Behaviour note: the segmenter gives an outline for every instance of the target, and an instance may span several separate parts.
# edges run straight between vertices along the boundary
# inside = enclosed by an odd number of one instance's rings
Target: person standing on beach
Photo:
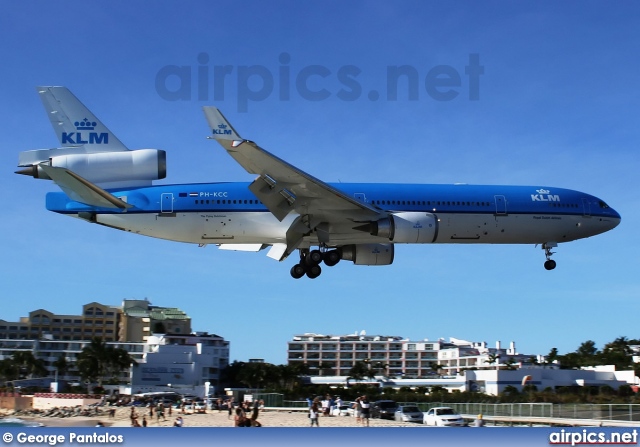
[[[356,424],[360,426],[361,420],[362,409],[361,402],[361,397],[357,397],[353,405],[353,407],[355,411]]]
[[[131,422],[131,426],[136,426],[137,421],[137,417],[138,417],[135,411],[135,407],[131,407],[130,418]]]
[[[228,404],[228,419],[231,419],[231,417],[233,413],[233,398],[230,398],[228,401],[227,406]]]
[[[309,415],[310,421],[310,427],[314,426],[319,427],[318,421],[319,417],[319,409],[317,401],[314,401],[311,406],[309,411],[310,411]]]
[[[363,426],[369,426],[370,410],[370,403],[368,400],[366,395],[364,395],[363,397],[362,395],[361,405],[362,409],[361,416]]]

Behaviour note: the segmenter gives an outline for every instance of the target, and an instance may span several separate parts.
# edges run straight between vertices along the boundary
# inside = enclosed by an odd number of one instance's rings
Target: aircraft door
[[[161,196],[160,212],[163,213],[173,213],[173,193],[162,193]]]
[[[360,201],[364,203],[368,202],[367,201],[366,198],[365,193],[354,193],[354,197],[355,199]]]
[[[505,196],[501,195],[495,195],[494,198],[495,198],[496,210],[496,215],[506,215],[507,213],[507,205]]]
[[[588,199],[586,198],[582,198],[583,208],[583,216],[585,217],[589,217],[591,216],[590,207],[590,203]]]

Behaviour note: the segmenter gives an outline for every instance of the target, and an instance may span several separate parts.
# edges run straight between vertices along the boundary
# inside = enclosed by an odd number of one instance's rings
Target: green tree
[[[116,379],[119,372],[123,369],[132,365],[137,366],[135,360],[130,356],[126,350],[109,346],[101,337],[94,337],[87,346],[86,345],[77,357],[77,367],[81,378],[89,382],[97,382],[98,386],[102,387],[104,379]]]
[[[12,358],[6,358],[0,361],[0,377],[2,377],[3,381],[10,381],[15,380],[19,378],[20,371],[18,365],[14,362]]]
[[[617,370],[629,369],[633,363],[632,357],[633,353],[629,345],[629,340],[625,337],[618,337],[612,342],[605,345],[600,355],[600,363],[606,365],[615,365]]]
[[[39,359],[35,357],[32,351],[15,351],[12,355],[12,359],[18,368],[19,374],[19,378],[29,378],[46,376],[48,373],[43,359]]]
[[[555,347],[550,350],[550,351],[547,355],[545,361],[545,366],[552,363],[557,360],[558,360],[559,355],[558,353],[558,349]]]
[[[362,361],[357,361],[354,365],[349,371],[347,379],[347,384],[348,386],[351,378],[355,381],[362,381],[369,373],[369,369],[366,363]]]
[[[55,367],[58,374],[58,376],[64,377],[69,369],[70,365],[66,358],[65,354],[61,354],[52,364],[53,367]]]
[[[580,362],[581,366],[593,366],[598,364],[598,359],[597,357],[599,353],[596,347],[595,342],[591,340],[587,340],[580,345],[576,352],[580,358]]]
[[[496,370],[499,369],[499,361],[500,355],[498,354],[489,354],[487,359],[486,362],[487,363],[490,365],[496,364]]]
[[[239,372],[237,378],[239,382],[250,388],[261,389],[270,386],[277,386],[279,379],[278,369],[273,364],[262,362],[252,362],[250,363],[245,363]]]

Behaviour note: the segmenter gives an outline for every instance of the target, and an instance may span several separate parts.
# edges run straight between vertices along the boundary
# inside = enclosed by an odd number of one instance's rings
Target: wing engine
[[[341,254],[341,259],[351,261],[356,265],[389,265],[393,263],[394,255],[394,248],[393,244],[357,244],[344,246],[339,249]]]
[[[354,228],[356,230],[368,232],[374,236],[384,237],[395,243],[431,243],[435,241],[438,231],[438,221],[436,216],[431,213],[417,212],[403,212],[391,214],[389,216]]]

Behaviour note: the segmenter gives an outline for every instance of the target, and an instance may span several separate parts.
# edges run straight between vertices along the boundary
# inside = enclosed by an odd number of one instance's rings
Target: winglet
[[[212,106],[205,106],[203,109],[206,118],[212,131],[212,136],[208,138],[219,140],[226,140],[241,141],[242,139],[231,125],[217,108]]]

